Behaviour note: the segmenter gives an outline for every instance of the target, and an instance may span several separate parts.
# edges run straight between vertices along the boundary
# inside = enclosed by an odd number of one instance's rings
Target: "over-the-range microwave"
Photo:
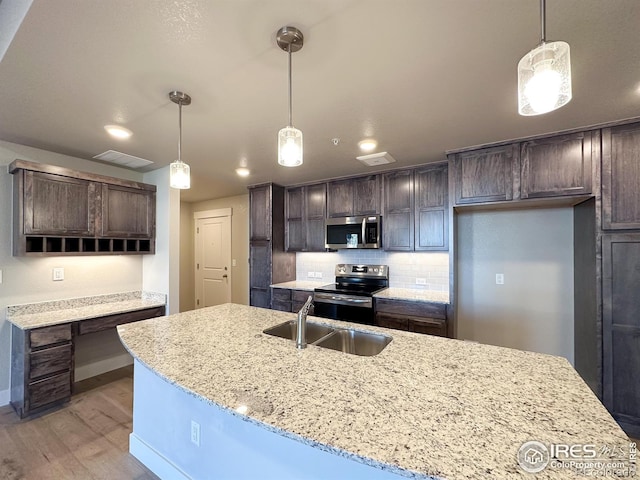
[[[378,214],[368,216],[358,216],[327,219],[325,223],[325,248],[334,250],[341,249],[376,249],[381,247],[381,218]]]

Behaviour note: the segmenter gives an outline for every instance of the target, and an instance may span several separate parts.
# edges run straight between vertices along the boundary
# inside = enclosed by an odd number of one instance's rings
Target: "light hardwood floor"
[[[0,407],[0,480],[83,479],[134,479],[145,480],[158,478],[128,453],[128,436],[132,429],[132,416],[133,370],[131,366],[76,383],[76,392],[69,403],[59,409],[30,419],[20,420],[10,406]]]

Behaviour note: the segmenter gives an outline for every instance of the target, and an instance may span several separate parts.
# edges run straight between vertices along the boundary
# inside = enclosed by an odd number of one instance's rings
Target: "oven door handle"
[[[348,297],[335,295],[324,293],[314,293],[314,303],[330,303],[344,305],[351,305],[359,307],[365,307],[372,308],[372,297],[358,298]]]

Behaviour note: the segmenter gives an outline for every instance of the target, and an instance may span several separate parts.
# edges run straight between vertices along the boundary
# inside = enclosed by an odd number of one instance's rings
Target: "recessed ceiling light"
[[[366,139],[359,142],[358,145],[361,151],[366,152],[370,152],[374,150],[377,146],[377,141],[373,139]]]
[[[241,176],[245,177],[249,175],[250,174],[250,170],[249,169],[244,167],[240,167],[235,170],[238,175]]]
[[[132,136],[132,132],[128,129],[124,127],[116,125],[107,125],[103,128],[113,137],[119,139],[127,139]]]

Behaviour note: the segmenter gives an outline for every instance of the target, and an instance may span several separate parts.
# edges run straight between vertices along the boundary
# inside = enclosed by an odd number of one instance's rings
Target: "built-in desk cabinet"
[[[17,256],[38,256],[124,254],[146,254],[155,252],[155,186],[131,181],[76,171],[60,167],[19,160],[15,160],[9,167],[9,172],[14,175],[14,224],[13,253]]]
[[[24,330],[12,324],[11,353],[11,404],[21,418],[34,414],[69,400],[73,391],[74,375],[74,349],[76,336],[109,329],[125,323],[161,316],[165,314],[165,307],[161,306],[85,320],[32,329]]]

